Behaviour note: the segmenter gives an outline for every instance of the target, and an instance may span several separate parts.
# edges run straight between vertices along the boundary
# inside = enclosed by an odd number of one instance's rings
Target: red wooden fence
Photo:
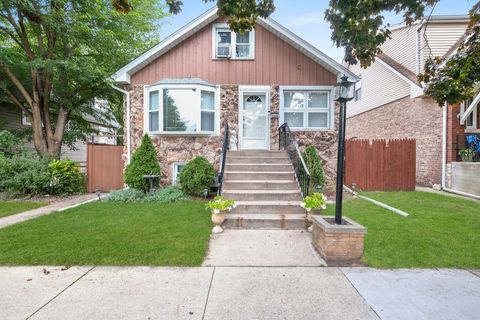
[[[98,144],[88,143],[87,148],[87,191],[92,192],[98,189],[105,192],[112,190],[123,188],[123,171],[124,163],[122,158],[123,146],[119,145]]]
[[[345,185],[350,188],[354,182],[358,190],[373,191],[404,191],[415,190],[416,172],[416,144],[414,139],[404,139],[400,140],[346,140],[345,177]]]

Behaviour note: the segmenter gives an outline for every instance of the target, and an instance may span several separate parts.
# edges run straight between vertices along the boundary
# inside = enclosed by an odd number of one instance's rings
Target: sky
[[[324,13],[328,6],[328,0],[274,0],[276,10],[271,17],[323,52],[339,62],[343,59],[343,48],[336,48],[330,39],[331,33],[329,25],[324,19]],[[161,28],[160,34],[162,38],[166,37],[214,6],[216,2],[210,2],[206,3],[202,0],[183,0],[184,5],[181,13],[166,18]],[[453,15],[466,14],[476,0],[441,0],[434,9],[433,14],[438,15]],[[386,21],[392,25],[402,21],[402,16],[391,13],[385,13]],[[430,10],[426,11],[429,15]]]

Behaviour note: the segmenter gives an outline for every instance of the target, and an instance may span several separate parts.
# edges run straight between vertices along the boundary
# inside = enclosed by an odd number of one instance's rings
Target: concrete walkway
[[[319,255],[313,247],[311,243],[311,234],[303,230],[230,230],[226,229],[223,233],[211,236],[209,247],[209,251],[205,260],[202,266],[269,266],[273,267],[296,266],[326,266],[325,262]]]
[[[0,319],[223,319],[401,319],[477,319],[480,312],[480,277],[471,272],[463,270],[378,270],[366,268],[280,267],[208,267],[186,268],[150,267],[87,267],[64,269],[57,267],[0,267]]]
[[[81,195],[70,198],[64,201],[60,201],[43,207],[8,216],[0,218],[0,229],[8,226],[14,224],[28,220],[51,213],[57,211],[62,211],[71,207],[90,201],[95,201],[99,197],[94,194],[84,194],[86,195]],[[106,193],[100,196],[105,197]]]

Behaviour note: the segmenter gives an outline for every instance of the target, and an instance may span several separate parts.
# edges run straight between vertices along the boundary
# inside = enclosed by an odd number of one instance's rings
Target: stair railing
[[[302,198],[309,195],[310,180],[311,178],[310,173],[305,163],[301,153],[294,135],[286,122],[279,127],[279,150],[286,150],[289,157],[294,168],[295,174],[301,190]]]
[[[223,145],[222,144],[221,160],[220,171],[218,175],[218,195],[222,195],[222,191],[224,176],[225,167],[226,159],[227,152],[229,148],[229,127],[228,122],[229,121],[225,120],[224,128]]]

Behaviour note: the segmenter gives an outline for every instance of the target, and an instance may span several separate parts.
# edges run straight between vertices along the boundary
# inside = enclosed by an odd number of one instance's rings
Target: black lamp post
[[[346,103],[353,99],[353,82],[348,81],[348,77],[344,75],[341,78],[341,82],[339,82],[335,88],[335,101],[340,103],[339,135],[338,140],[337,172],[336,191],[335,224],[342,224],[342,209],[343,193],[344,171],[345,142],[346,113]]]

